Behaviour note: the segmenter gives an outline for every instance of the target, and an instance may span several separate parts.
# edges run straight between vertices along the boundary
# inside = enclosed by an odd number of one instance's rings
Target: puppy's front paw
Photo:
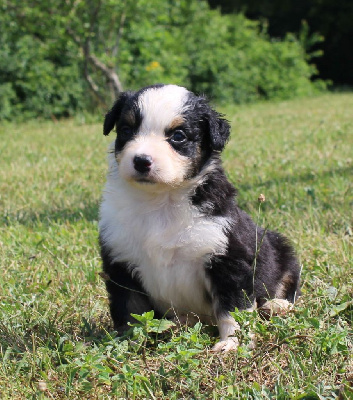
[[[236,351],[239,345],[239,341],[238,341],[237,337],[228,337],[227,339],[219,341],[219,342],[215,344],[211,350],[212,352],[217,353],[226,353],[230,351]]]

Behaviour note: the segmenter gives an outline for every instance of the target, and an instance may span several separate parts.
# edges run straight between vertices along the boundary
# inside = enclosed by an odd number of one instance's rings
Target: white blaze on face
[[[139,98],[138,102],[142,117],[142,124],[140,130],[141,134],[147,134],[151,133],[164,136],[164,131],[177,117],[181,115],[184,110],[188,92],[185,88],[173,85],[169,85],[159,88],[146,90]]]
[[[187,97],[188,91],[184,88],[172,85],[148,89],[139,96],[138,104],[142,117],[142,122],[134,139],[127,143],[123,150],[117,157],[120,175],[127,181],[140,181],[141,175],[135,170],[133,161],[136,156],[146,155],[152,158],[151,170],[148,174],[144,174],[143,179],[145,181],[170,185],[179,185],[185,178],[190,163],[187,157],[183,156],[174,150],[171,145],[167,142],[165,135],[165,130],[182,123],[182,114],[185,109],[185,104]]]

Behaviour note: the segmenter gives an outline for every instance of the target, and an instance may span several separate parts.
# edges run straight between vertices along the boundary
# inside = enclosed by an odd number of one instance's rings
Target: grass
[[[97,211],[106,169],[105,152],[112,138],[104,139],[100,125],[86,125],[73,120],[56,123],[31,121],[21,125],[11,124],[1,126],[0,213],[0,245],[2,278],[0,282],[0,399],[112,399],[116,398],[195,399],[353,399],[353,341],[352,337],[353,295],[352,249],[353,191],[353,94],[327,94],[315,98],[224,109],[233,126],[232,138],[224,155],[225,166],[230,178],[239,188],[239,204],[263,225],[284,232],[294,244],[302,263],[302,296],[293,311],[283,317],[261,320],[257,314],[234,312],[242,327],[241,342],[238,352],[223,356],[213,355],[208,351],[218,338],[214,328],[198,324],[193,328],[172,329],[167,322],[154,320],[152,312],[136,318],[136,325],[128,335],[119,339],[111,328],[104,285],[99,275],[100,263],[97,241]],[[253,351],[248,346],[250,330],[256,334],[257,346]],[[259,216],[257,198],[261,192],[267,197]]]

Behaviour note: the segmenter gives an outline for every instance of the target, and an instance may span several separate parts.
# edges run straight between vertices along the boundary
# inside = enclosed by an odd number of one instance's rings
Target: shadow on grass
[[[4,215],[2,216],[3,224],[9,226],[15,223],[30,227],[33,227],[39,223],[50,226],[53,223],[68,222],[72,223],[82,220],[90,222],[98,221],[99,207],[98,202],[93,202],[80,202],[80,206],[69,208],[47,208],[40,211],[35,211],[31,210],[25,211],[20,211],[16,213]]]
[[[25,226],[32,227],[39,223],[49,225],[53,223],[68,222],[72,223],[81,220],[93,222],[98,220],[99,210],[99,201],[87,201],[82,203],[82,200],[79,206],[68,208],[49,208],[38,211],[28,210],[30,211],[21,211],[11,214],[3,214],[2,221],[4,225],[9,226],[14,223],[18,223]],[[323,170],[318,172],[310,171],[300,174],[295,175],[291,174],[284,175],[263,181],[256,181],[257,175],[254,173],[254,179],[244,183],[238,182],[236,184],[237,190],[245,192],[259,187],[268,188],[274,185],[288,183],[294,186],[303,183],[312,182],[316,184],[320,181],[336,175],[341,177],[345,176],[348,177],[353,176],[353,166],[349,165],[350,166],[327,170]]]
[[[341,177],[345,176],[349,177],[353,175],[353,166],[349,165],[350,166],[333,169],[319,171],[317,172],[313,171],[309,171],[301,174],[293,175],[284,175],[280,176],[276,175],[275,179],[271,179],[264,181],[256,181],[244,183],[239,183],[236,185],[239,190],[250,190],[255,187],[263,187],[267,188],[279,183],[289,183],[294,185],[301,183],[306,183],[312,181],[316,183],[320,180],[335,176],[336,175]],[[258,177],[255,173],[253,177]]]

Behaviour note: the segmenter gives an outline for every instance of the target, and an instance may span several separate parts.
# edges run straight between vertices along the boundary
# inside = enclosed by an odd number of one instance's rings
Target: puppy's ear
[[[229,138],[230,134],[230,126],[228,121],[224,118],[223,114],[218,113],[209,106],[205,118],[208,125],[210,143],[213,150],[218,151],[222,151],[224,148]]]
[[[123,109],[128,99],[132,97],[133,93],[134,92],[122,92],[118,98],[115,102],[113,106],[108,112],[105,117],[103,128],[103,131],[104,135],[109,135],[109,134],[113,129],[116,123],[119,119],[121,115]]]

